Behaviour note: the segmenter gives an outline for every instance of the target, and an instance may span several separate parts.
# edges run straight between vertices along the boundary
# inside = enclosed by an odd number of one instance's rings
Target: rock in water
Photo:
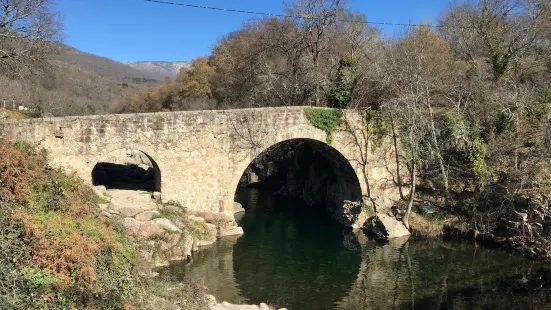
[[[369,234],[380,240],[385,240],[402,237],[411,235],[410,233],[401,221],[399,221],[394,217],[384,213],[377,213],[377,215],[369,220],[364,227],[364,230]]]

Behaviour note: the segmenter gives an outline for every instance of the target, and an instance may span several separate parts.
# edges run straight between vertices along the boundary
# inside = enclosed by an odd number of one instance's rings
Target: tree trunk
[[[400,197],[403,201],[404,198],[404,194],[403,196],[401,177],[400,164],[398,149],[397,142],[397,137],[394,119],[392,112],[390,112],[391,124],[393,143],[395,154],[396,169],[397,175],[397,183]]]
[[[410,229],[409,222],[409,218],[411,211],[413,205],[416,187],[416,162],[415,147],[414,143],[415,143],[413,136],[413,130],[411,127],[409,135],[411,156],[411,165],[410,178],[411,186],[410,195],[405,215],[404,214],[403,222],[405,226],[408,230]]]
[[[431,131],[431,135],[436,153],[438,159],[441,172],[444,185],[445,195],[446,200],[449,196],[449,183],[448,174],[445,166],[444,161],[438,142],[434,121],[434,117],[432,107],[430,101],[427,100],[427,105],[429,110],[430,120]]]

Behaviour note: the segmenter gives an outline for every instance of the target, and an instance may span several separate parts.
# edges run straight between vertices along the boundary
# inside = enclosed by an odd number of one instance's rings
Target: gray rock
[[[207,305],[212,306],[218,305],[217,304],[217,302],[215,296],[207,294],[206,296],[205,294],[205,299],[207,303]]]
[[[392,200],[385,196],[380,196],[376,198],[375,199],[376,208],[377,212],[384,210],[390,210],[394,204],[394,203]]]
[[[270,310],[270,308],[267,304],[263,303],[260,304],[260,306],[252,305],[237,305],[231,304],[225,301],[220,303],[217,302],[215,297],[211,295],[205,295],[205,298],[207,302],[208,306],[210,310]],[[285,308],[281,308],[278,310],[288,310]]]
[[[229,310],[259,310],[259,307],[255,305],[234,305],[227,302],[223,302],[220,304],[222,307],[222,309]]]
[[[245,212],[245,210],[241,204],[237,202],[234,202],[233,205],[233,213]]]
[[[381,240],[385,240],[402,237],[411,235],[410,233],[401,221],[399,221],[393,216],[389,215],[385,213],[377,213],[376,217],[367,222],[364,228],[367,233],[373,236],[377,239]]]
[[[105,212],[109,213],[112,216],[120,216],[121,214],[120,212],[115,210],[107,209]]]
[[[183,240],[181,242],[182,250],[184,254],[188,257],[191,257],[193,248],[193,245],[194,241],[192,236],[188,234],[187,234],[183,236]]]
[[[133,218],[129,217],[125,217],[122,221],[122,225],[127,229],[132,231],[133,230],[137,230],[142,224],[141,222]]]
[[[438,211],[439,210],[435,207],[430,205],[430,203],[426,202],[425,202],[422,204],[417,206],[417,208],[422,215],[432,214]]]
[[[167,231],[172,232],[181,232],[181,229],[176,226],[173,222],[168,219],[164,218],[157,218],[153,220],[159,227]]]
[[[201,231],[200,234],[199,238],[195,241],[195,246],[197,247],[201,247],[211,245],[216,242],[217,234],[217,229],[215,225],[213,224],[208,223],[204,223],[204,230]]]
[[[162,200],[161,199],[161,193],[159,192],[154,192],[153,191],[152,198],[158,201]]]
[[[108,208],[112,210],[118,211],[122,216],[127,217],[133,217],[140,213],[145,211],[144,209],[137,206],[131,206],[125,205],[120,203],[115,200],[111,200],[111,201]]]
[[[243,231],[242,227],[237,226],[229,229],[220,229],[218,234],[220,237],[229,236],[234,236],[243,235],[244,232]]]
[[[204,224],[205,220],[205,219],[201,217],[193,215],[191,215],[187,218],[190,220],[198,222],[203,222]]]
[[[409,230],[405,227],[403,223],[395,218],[386,214],[380,213],[382,214],[377,214],[378,218],[384,227],[385,227],[388,239],[401,237],[405,236],[409,236],[410,234]]]
[[[154,217],[158,217],[160,216],[160,212],[155,210],[150,210],[152,211],[147,211],[140,213],[135,216],[135,219],[141,221],[149,221],[153,219]]]

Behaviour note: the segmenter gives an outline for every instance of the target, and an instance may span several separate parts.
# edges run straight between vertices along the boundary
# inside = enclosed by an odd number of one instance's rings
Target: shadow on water
[[[290,309],[404,309],[551,309],[551,270],[543,264],[465,241],[421,240],[395,240],[382,244],[359,238],[327,218],[311,212],[299,203],[255,190],[239,190],[237,198],[247,210],[241,222],[245,235],[237,239],[223,239],[211,248],[194,254],[192,264],[173,266],[163,272],[176,280],[186,279],[205,284],[217,299],[235,303],[255,303],[266,302]]]

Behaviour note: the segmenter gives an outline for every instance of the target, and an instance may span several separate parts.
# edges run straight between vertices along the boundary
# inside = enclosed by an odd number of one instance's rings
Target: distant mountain
[[[185,61],[176,61],[172,62],[162,61],[139,61],[137,62],[125,62],[123,63],[131,67],[144,73],[154,77],[159,80],[163,80],[167,77],[175,78],[181,68],[189,66],[189,62]]]
[[[159,78],[155,75],[149,74],[145,71],[136,69],[131,66],[103,57],[98,56],[78,50],[72,47],[59,43],[54,47],[56,50],[55,60],[71,65],[75,66],[109,80],[121,83],[123,82],[131,85],[140,86],[147,86],[159,83],[163,81],[163,78]]]

